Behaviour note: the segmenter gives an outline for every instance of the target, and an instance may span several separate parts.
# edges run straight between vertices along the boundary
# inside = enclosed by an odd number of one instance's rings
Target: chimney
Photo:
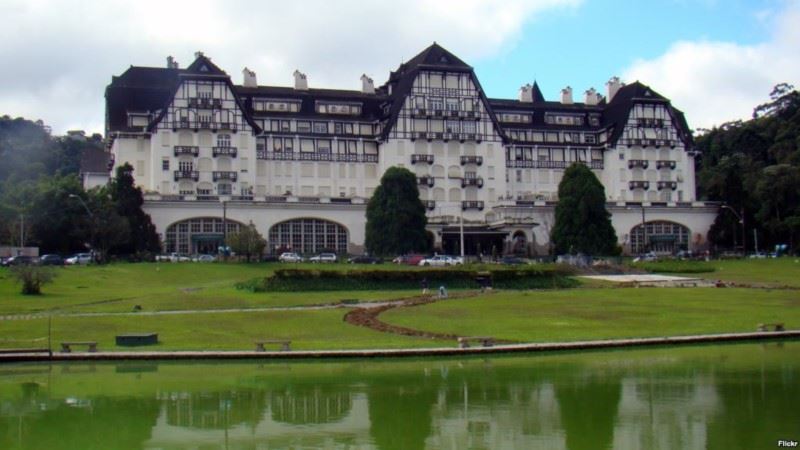
[[[366,74],[362,74],[361,79],[362,85],[361,92],[365,94],[374,94],[375,92],[374,82],[372,78],[368,77]]]
[[[593,87],[586,91],[585,90],[584,104],[591,106],[598,105],[600,101],[600,96]]]
[[[168,56],[167,59],[167,68],[172,69],[178,69],[179,67],[179,65],[177,61],[176,62],[172,56]]]
[[[561,103],[564,104],[573,104],[572,87],[568,86],[561,90]]]
[[[195,59],[197,59],[205,55],[204,54],[202,51],[196,51],[194,55],[195,57]]]
[[[295,70],[293,74],[294,76],[294,83],[295,81],[294,88],[296,90],[308,90],[308,86],[307,79],[306,75],[298,70]]]
[[[621,86],[620,80],[618,76],[614,76],[606,83],[607,93],[607,102],[611,102]]]
[[[258,86],[257,83],[256,72],[252,71],[245,67],[242,72],[243,74],[243,87],[250,87],[254,88]]]
[[[533,103],[533,90],[531,84],[527,84],[520,87],[519,92],[519,101],[524,102]]]

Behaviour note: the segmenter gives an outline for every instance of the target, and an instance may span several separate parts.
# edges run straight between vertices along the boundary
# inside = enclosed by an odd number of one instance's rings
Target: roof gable
[[[207,57],[201,52],[197,52],[195,61],[190,64],[185,71],[190,73],[194,73],[208,75],[220,75],[227,76],[227,73],[221,69],[216,65]]]
[[[434,43],[415,56],[407,62],[401,65],[399,72],[403,69],[412,69],[421,66],[430,66],[444,68],[467,70],[473,69],[469,65],[450,52],[434,42]]]

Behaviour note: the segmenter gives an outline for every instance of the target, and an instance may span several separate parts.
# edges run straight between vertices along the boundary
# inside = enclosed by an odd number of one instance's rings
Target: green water
[[[753,344],[488,358],[313,362],[154,363],[150,362],[0,365],[0,449],[263,449],[294,448],[357,449],[617,449],[776,449],[779,438],[800,441],[800,342]]]

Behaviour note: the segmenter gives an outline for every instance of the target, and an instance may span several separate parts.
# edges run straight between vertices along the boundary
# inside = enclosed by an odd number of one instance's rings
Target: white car
[[[70,265],[87,265],[92,261],[92,257],[91,253],[78,253],[69,258],[65,259],[65,264]]]
[[[337,256],[333,253],[322,253],[310,258],[309,261],[313,263],[337,263]]]
[[[157,261],[180,262],[186,262],[191,261],[191,257],[175,252],[164,255],[158,255],[155,260]]]
[[[456,258],[450,256],[444,255],[438,255],[432,257],[426,258],[420,261],[418,265],[423,266],[439,266],[437,267],[457,265],[464,264],[460,257]]]
[[[304,261],[302,257],[296,253],[288,252],[284,252],[286,253],[282,253],[279,257],[279,261],[282,262],[290,262],[295,263]]]

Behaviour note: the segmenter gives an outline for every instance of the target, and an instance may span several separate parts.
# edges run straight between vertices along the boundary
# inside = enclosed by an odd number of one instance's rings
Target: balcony
[[[604,165],[603,160],[593,160],[588,162],[578,161],[573,162],[569,161],[533,160],[532,160],[506,160],[506,167],[511,168],[526,168],[549,169],[565,169],[575,162],[586,164],[591,169],[603,169]]]
[[[658,181],[657,184],[657,188],[660,192],[660,190],[668,189],[673,190],[673,191],[677,189],[677,182],[675,181]]]
[[[461,155],[460,160],[461,165],[472,164],[474,164],[480,166],[483,164],[483,157],[481,156],[462,156]]]
[[[483,210],[484,208],[484,202],[482,201],[462,201],[462,210]]]
[[[198,181],[199,177],[199,172],[192,170],[175,170],[174,173],[174,180],[176,181],[190,179],[188,180]]]
[[[224,156],[237,157],[237,147],[212,147],[212,153],[213,157]]]
[[[472,177],[468,178],[463,178],[462,181],[462,188],[471,186],[475,186],[479,188],[483,187],[484,182],[482,177]]]
[[[636,168],[647,169],[649,166],[649,160],[632,159],[628,161],[628,168],[631,169]]]
[[[423,108],[413,108],[411,111],[411,115],[415,117],[426,117],[428,114],[427,110]]]
[[[208,108],[206,109],[220,108],[222,107],[221,100],[219,99],[206,98],[196,97],[189,97],[188,100],[188,106],[196,108]]]
[[[459,115],[463,118],[478,118],[478,113],[477,115],[476,111],[465,111],[463,110],[458,113],[460,113]]]
[[[477,133],[460,133],[459,136],[459,140],[462,142],[469,141],[480,142],[480,138],[479,140]]]
[[[637,124],[639,127],[658,128],[662,128],[664,125],[664,120],[662,119],[642,118],[637,119]]]
[[[334,156],[330,153],[306,152],[298,152],[299,160],[304,161],[332,161]]]
[[[676,161],[672,160],[659,160],[657,161],[656,162],[656,167],[657,169],[668,168],[672,170],[676,169]]]
[[[432,155],[416,154],[412,154],[411,157],[411,163],[413,164],[422,163],[433,164],[434,160],[434,156]]]
[[[423,201],[423,204],[427,210],[434,210],[436,205],[435,201],[431,200],[425,200],[427,201]]]
[[[179,157],[177,156],[187,155],[195,157],[199,156],[199,147],[195,146],[174,146],[174,156]]]
[[[213,181],[237,181],[237,172],[233,171],[212,171],[212,177]]]
[[[630,181],[629,184],[629,188],[630,190],[634,190],[639,189],[648,190],[651,184],[647,181]]]
[[[417,178],[418,182],[418,185],[422,186],[433,187],[435,184],[435,178],[431,176],[423,176]]]

